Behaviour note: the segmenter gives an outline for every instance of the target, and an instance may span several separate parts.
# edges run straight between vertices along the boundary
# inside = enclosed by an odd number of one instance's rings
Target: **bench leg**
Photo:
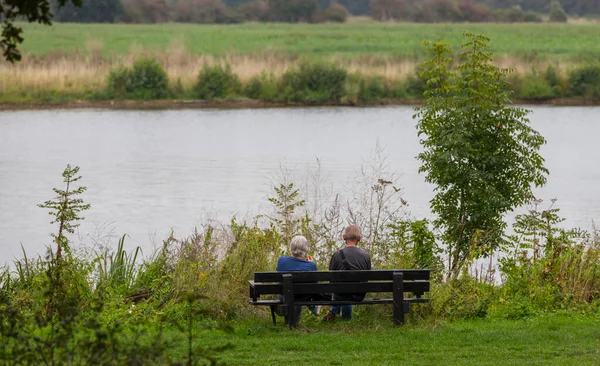
[[[294,319],[295,321],[295,315],[294,296],[292,275],[288,274],[282,274],[283,284],[283,288],[284,302],[286,306],[286,320],[289,327],[292,328],[296,325]]]
[[[273,323],[273,325],[276,325],[276,321],[275,310],[277,305],[270,305],[270,309]]]
[[[395,272],[393,275],[393,315],[394,325],[398,326],[404,324],[404,294],[403,273],[399,272]]]

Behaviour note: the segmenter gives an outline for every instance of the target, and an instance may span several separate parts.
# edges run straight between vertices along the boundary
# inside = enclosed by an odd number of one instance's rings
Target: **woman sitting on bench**
[[[294,236],[291,241],[290,248],[291,256],[289,257],[283,256],[278,259],[276,270],[280,272],[309,271],[317,271],[317,267],[313,258],[309,255],[307,255],[309,249],[307,239],[303,236]],[[300,319],[302,308],[301,306],[296,306],[294,313],[294,325],[297,325]],[[314,315],[318,315],[320,310],[320,306],[316,306],[307,306]],[[310,294],[308,297],[304,296],[295,296],[296,301],[310,300]]]

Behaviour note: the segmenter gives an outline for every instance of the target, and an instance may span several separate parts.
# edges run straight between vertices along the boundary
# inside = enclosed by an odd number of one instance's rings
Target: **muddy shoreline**
[[[39,110],[66,109],[88,109],[145,110],[194,109],[253,109],[307,107],[366,107],[389,106],[419,106],[423,100],[386,100],[365,104],[315,104],[270,102],[250,99],[237,99],[222,101],[196,100],[164,100],[142,101],[88,101],[84,100],[61,103],[0,103],[0,111]],[[600,99],[573,99],[566,98],[542,101],[536,100],[516,100],[514,104],[529,106],[600,106]]]

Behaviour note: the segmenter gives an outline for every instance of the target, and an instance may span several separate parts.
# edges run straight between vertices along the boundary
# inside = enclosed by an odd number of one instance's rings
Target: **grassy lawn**
[[[286,364],[347,365],[519,365],[600,365],[600,321],[596,319],[557,316],[517,320],[484,320],[462,321],[436,326],[406,326],[395,328],[391,326],[391,320],[356,319],[349,323],[338,322],[321,324],[316,318],[307,320],[299,329],[289,330],[282,325],[272,326],[265,318],[236,325],[233,335],[215,331],[205,332],[201,340],[202,344],[215,346],[230,342],[234,348],[219,355],[218,359],[232,365],[282,365]]]
[[[263,24],[217,25],[167,24],[144,25],[78,24],[56,24],[51,27],[34,24],[22,24],[26,40],[22,46],[24,52],[40,55],[55,51],[72,51],[76,49],[86,53],[93,43],[106,54],[125,54],[136,48],[151,51],[164,51],[175,42],[183,43],[188,52],[215,55],[238,53],[242,54],[268,52],[322,57],[336,55],[359,56],[364,55],[421,57],[424,53],[423,41],[442,39],[457,46],[464,40],[462,33],[466,31],[484,34],[492,39],[491,45],[498,54],[508,54],[528,60],[543,57],[591,58],[600,56],[600,24],[586,25],[552,24],[390,24],[382,23],[324,24]]]

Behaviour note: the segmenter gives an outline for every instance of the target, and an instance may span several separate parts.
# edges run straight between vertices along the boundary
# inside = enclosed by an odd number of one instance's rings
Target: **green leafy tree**
[[[422,163],[419,171],[426,174],[426,181],[435,185],[435,196],[431,202],[432,211],[439,216],[434,223],[442,232],[449,253],[449,270],[453,277],[457,277],[466,262],[474,258],[487,256],[504,243],[504,214],[525,203],[531,196],[532,185],[539,186],[545,184],[547,171],[543,164],[544,160],[539,154],[540,147],[545,143],[545,139],[529,126],[528,111],[521,108],[510,107],[512,93],[505,77],[508,71],[492,65],[487,36],[466,34],[468,42],[463,45],[458,69],[450,69],[455,60],[455,55],[448,44],[440,42],[429,43],[434,58],[424,63],[422,77],[427,80],[424,105],[416,109],[417,127],[424,151],[417,156]]]
[[[21,55],[17,45],[24,41],[22,28],[14,25],[14,21],[24,19],[30,22],[36,22],[44,24],[51,25],[51,19],[52,17],[50,0],[4,0],[0,2],[0,20],[2,23],[2,33],[0,37],[0,49],[3,53],[3,57],[9,62],[13,62],[21,60]],[[82,0],[57,0],[58,8],[70,3],[77,6],[82,6]]]

